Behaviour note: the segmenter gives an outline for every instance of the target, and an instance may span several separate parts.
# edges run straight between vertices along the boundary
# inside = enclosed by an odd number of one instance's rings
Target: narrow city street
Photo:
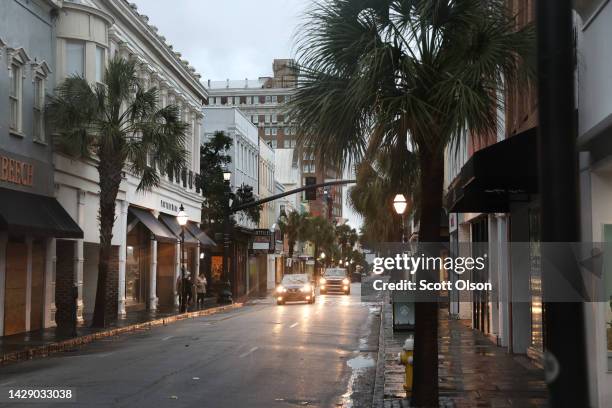
[[[237,310],[184,321],[135,334],[108,338],[73,351],[0,368],[0,388],[41,387],[74,388],[77,402],[63,405],[74,407],[112,406],[121,407],[289,407],[298,406],[321,407],[367,407],[371,406],[380,315],[380,305],[361,303],[359,284],[352,284],[351,296],[333,295],[317,296],[315,305],[299,304],[276,305],[271,298],[258,300]]]

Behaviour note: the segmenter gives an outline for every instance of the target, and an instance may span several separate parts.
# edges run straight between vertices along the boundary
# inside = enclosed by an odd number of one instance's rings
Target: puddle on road
[[[375,363],[373,359],[369,357],[360,355],[347,361],[347,365],[353,370],[357,370],[362,369],[373,367]]]

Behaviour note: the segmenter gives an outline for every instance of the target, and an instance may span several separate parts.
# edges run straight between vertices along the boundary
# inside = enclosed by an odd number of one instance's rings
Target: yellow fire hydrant
[[[400,364],[405,365],[405,383],[403,386],[406,392],[406,396],[410,397],[412,393],[413,375],[413,362],[414,340],[411,336],[410,338],[406,339],[403,347],[403,351],[399,353],[398,357]]]

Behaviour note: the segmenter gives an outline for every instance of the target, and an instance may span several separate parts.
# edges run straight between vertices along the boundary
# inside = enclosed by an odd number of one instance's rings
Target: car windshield
[[[345,270],[341,269],[328,269],[330,270],[326,270],[325,275],[327,277],[342,277],[346,276],[346,274]]]
[[[283,277],[282,284],[289,285],[305,284],[309,281],[307,275],[303,274],[292,274],[290,275],[286,275]]]

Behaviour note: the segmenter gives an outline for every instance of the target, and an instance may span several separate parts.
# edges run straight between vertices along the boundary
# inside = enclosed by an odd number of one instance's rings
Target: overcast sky
[[[168,43],[196,68],[204,83],[208,80],[242,79],[246,78],[255,79],[259,77],[272,75],[272,59],[293,57],[293,47],[296,28],[303,20],[303,15],[312,0],[130,0],[137,4],[139,13],[149,16],[149,24],[157,26],[161,35],[165,36]],[[352,226],[358,228],[361,224],[359,217],[351,211],[345,203],[344,214]]]
[[[254,78],[272,75],[272,62],[274,58],[289,58],[292,54],[293,36],[310,1],[306,0],[133,0],[138,6],[138,11],[150,17],[149,23],[158,27],[159,31],[176,50],[196,68],[204,80],[216,80]]]

